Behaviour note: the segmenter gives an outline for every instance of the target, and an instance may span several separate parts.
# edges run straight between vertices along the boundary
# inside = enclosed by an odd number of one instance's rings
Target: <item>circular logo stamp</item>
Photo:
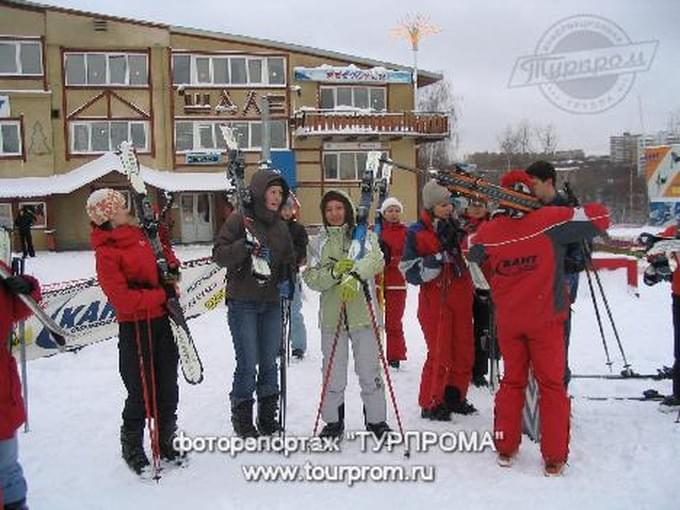
[[[648,70],[655,54],[658,41],[633,42],[621,27],[606,18],[593,15],[576,15],[561,20],[551,26],[538,41],[533,55],[520,57],[515,64],[509,83],[510,87],[538,86],[545,98],[563,111],[579,114],[596,114],[612,108],[624,99],[634,84],[636,73]]]

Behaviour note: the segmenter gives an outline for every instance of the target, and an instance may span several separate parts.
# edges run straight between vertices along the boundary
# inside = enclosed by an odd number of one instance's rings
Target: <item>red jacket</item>
[[[109,231],[94,227],[91,234],[91,243],[95,251],[97,276],[101,287],[115,311],[118,322],[130,322],[161,317],[167,313],[165,309],[166,294],[160,285],[158,269],[153,251],[143,231],[137,226],[124,225]],[[169,245],[163,244],[166,259],[170,267],[179,267],[179,262]]]
[[[6,343],[14,323],[27,319],[31,313],[28,307],[16,296],[11,293],[0,283],[0,342],[3,342],[0,346],[0,440],[10,439],[14,434],[16,430],[25,420],[25,411],[16,361],[7,348]],[[33,283],[34,289],[30,296],[38,302],[41,298],[39,286],[37,280],[27,276]],[[0,262],[6,269],[5,264]]]
[[[520,329],[529,322],[536,324],[565,318],[569,304],[564,275],[564,245],[593,237],[610,226],[607,208],[599,204],[589,204],[582,208],[555,207],[548,206],[527,214],[521,218],[499,216],[481,226],[476,234],[470,237],[471,248],[468,257],[473,261],[482,264],[491,284],[493,301],[497,306],[497,322],[513,329]]]
[[[672,280],[672,294],[676,295],[680,295],[680,263],[673,273]],[[664,230],[659,236],[672,238],[676,237],[678,230],[678,225],[672,225]]]
[[[406,289],[406,283],[404,277],[399,268],[401,258],[405,243],[407,230],[407,226],[401,223],[390,223],[383,220],[382,228],[380,236],[382,241],[388,246],[389,260],[385,266],[384,275],[384,287],[387,289]]]
[[[424,288],[439,288],[448,286],[455,273],[454,265],[463,277],[468,278],[468,272],[465,264],[461,257],[451,257],[442,264],[437,261],[437,257],[444,249],[435,229],[429,212],[423,210],[419,221],[413,224],[408,228],[405,246],[402,256],[400,266],[408,282],[414,285],[420,285]]]

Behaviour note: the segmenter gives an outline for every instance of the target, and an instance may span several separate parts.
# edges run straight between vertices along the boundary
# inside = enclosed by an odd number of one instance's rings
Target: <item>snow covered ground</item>
[[[30,433],[20,433],[21,458],[29,484],[29,502],[32,510],[111,509],[161,509],[198,508],[215,510],[237,508],[350,508],[571,509],[678,509],[677,489],[680,478],[680,426],[673,417],[659,413],[655,402],[591,401],[586,396],[634,396],[651,387],[668,393],[671,382],[576,380],[571,384],[572,402],[571,454],[565,478],[543,478],[538,446],[524,440],[518,461],[510,470],[497,467],[493,450],[476,453],[415,452],[405,461],[401,451],[362,454],[358,442],[345,441],[342,454],[293,454],[289,459],[275,453],[247,454],[232,458],[220,453],[193,454],[189,468],[166,471],[160,483],[140,482],[120,460],[118,434],[124,390],[118,376],[116,340],[111,340],[68,354],[33,361],[29,363]],[[227,399],[234,365],[233,350],[225,319],[225,308],[220,308],[190,323],[205,365],[205,382],[193,388],[181,380],[180,425],[189,435],[231,435]],[[672,361],[672,330],[670,316],[670,292],[667,284],[640,288],[639,299],[627,290],[624,271],[601,273],[630,363],[637,372],[649,372]],[[241,465],[264,464],[303,464],[308,461],[315,464],[422,465],[435,467],[437,480],[431,483],[358,483],[349,488],[345,483],[315,482],[245,482]],[[391,372],[406,430],[488,431],[492,423],[492,400],[488,391],[472,388],[469,398],[481,410],[477,416],[455,417],[452,423],[444,424],[421,420],[417,403],[418,381],[426,349],[416,317],[417,289],[410,290],[405,320],[410,361],[399,371]],[[319,336],[316,326],[317,296],[307,290],[304,308],[309,334],[309,357],[289,368],[288,434],[311,436],[321,382]],[[584,278],[575,313],[571,353],[572,370],[576,373],[605,373],[604,354]],[[94,264],[91,252],[41,254],[28,261],[28,271],[47,283],[94,275]],[[362,429],[362,419],[357,380],[351,370],[346,400],[348,429]],[[195,246],[178,249],[181,259],[208,255],[209,247]],[[617,372],[623,364],[612,334],[608,329],[609,347]],[[389,422],[397,427],[391,408]]]

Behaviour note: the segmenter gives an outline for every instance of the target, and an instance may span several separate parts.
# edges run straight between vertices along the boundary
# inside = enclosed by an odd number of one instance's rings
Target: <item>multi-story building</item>
[[[261,97],[266,96],[270,105],[272,160],[295,189],[301,205],[301,220],[308,224],[320,223],[319,198],[328,188],[340,188],[359,198],[359,182],[368,151],[381,150],[399,162],[414,165],[419,144],[445,139],[449,134],[448,117],[443,113],[414,113],[412,68],[298,45],[120,18],[13,0],[0,0],[0,224],[10,224],[21,206],[33,207],[37,217],[34,239],[40,248],[55,240],[59,249],[86,247],[90,228],[83,208],[88,194],[99,187],[127,188],[114,151],[122,140],[132,140],[140,157],[142,175],[160,204],[165,190],[177,196],[172,209],[173,239],[183,242],[211,241],[220,224],[225,203],[225,145],[218,126],[224,122],[237,128],[246,158],[248,176],[257,168],[262,140]],[[406,219],[415,219],[418,201],[417,175],[394,171],[391,191],[404,202]],[[419,70],[416,86],[424,86],[442,79],[439,74]]]

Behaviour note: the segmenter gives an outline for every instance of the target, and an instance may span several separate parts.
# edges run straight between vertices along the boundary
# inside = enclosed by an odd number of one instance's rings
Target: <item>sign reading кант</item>
[[[294,79],[300,81],[312,81],[330,83],[374,83],[378,84],[391,83],[408,84],[412,83],[412,76],[410,71],[402,71],[390,70],[380,67],[376,67],[368,69],[362,69],[352,65],[344,67],[337,67],[325,65],[313,68],[294,67]]]
[[[80,280],[52,285],[47,285],[43,288],[41,305],[56,322],[70,334],[67,340],[67,349],[76,348],[117,336],[118,330],[114,311],[100,287],[96,278]],[[190,319],[214,309],[224,303],[225,293],[225,271],[212,263],[210,257],[188,261],[182,265],[182,279],[180,285],[180,301],[186,317]],[[25,322],[25,334],[27,358],[33,359],[50,355],[58,352],[47,331],[38,320],[33,317]]]

